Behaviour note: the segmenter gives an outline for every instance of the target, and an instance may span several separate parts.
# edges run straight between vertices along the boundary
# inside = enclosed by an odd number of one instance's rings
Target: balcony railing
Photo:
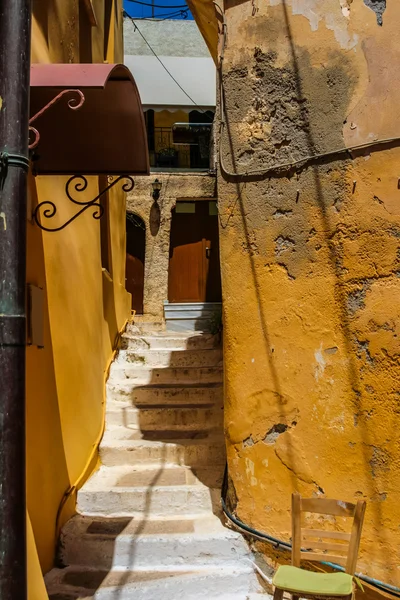
[[[206,170],[210,169],[210,145],[208,140],[206,144],[196,145],[174,145],[171,127],[155,127],[153,132],[148,131],[148,140],[150,160],[150,166],[155,169]]]

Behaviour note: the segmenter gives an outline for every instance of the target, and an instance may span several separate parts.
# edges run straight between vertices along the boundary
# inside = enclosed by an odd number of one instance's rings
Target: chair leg
[[[284,591],[282,589],[276,588],[275,589],[273,599],[276,600],[281,600],[283,599],[283,595]]]

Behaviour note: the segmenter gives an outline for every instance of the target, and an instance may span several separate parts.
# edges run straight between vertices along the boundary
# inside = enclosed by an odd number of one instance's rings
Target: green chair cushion
[[[346,596],[352,594],[353,584],[353,580],[352,576],[346,573],[318,573],[307,571],[293,566],[285,565],[281,565],[278,569],[273,579],[273,585],[281,589],[301,595],[301,593],[314,595],[327,596]]]

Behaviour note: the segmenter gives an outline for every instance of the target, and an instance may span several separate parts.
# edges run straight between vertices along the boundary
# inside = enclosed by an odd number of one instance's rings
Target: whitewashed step
[[[86,490],[81,493],[78,504],[78,509],[81,514],[93,516],[139,516],[144,513],[152,517],[161,517],[172,516],[179,518],[189,515],[209,514],[218,508],[220,496],[220,489],[213,490],[199,486],[155,486],[151,488],[117,488],[107,491],[90,491]]]
[[[129,467],[101,467],[78,493],[77,507],[79,512],[86,515],[108,516],[135,515],[145,514],[160,517],[168,517],[209,513],[219,509],[220,499],[220,488],[222,481],[223,469],[198,469],[194,471],[185,467],[164,467],[149,469],[141,469]]]
[[[135,429],[123,426],[111,426],[106,429],[101,445],[106,444],[111,444],[122,440],[159,442],[163,443],[186,444],[195,441],[199,443],[207,444],[209,440],[218,440],[223,441],[223,435],[219,428],[214,428],[209,430],[203,429],[194,430],[190,429],[186,430],[178,430],[165,428],[160,426],[157,430],[151,429],[147,431],[140,429]]]
[[[166,429],[180,431],[219,428],[223,427],[223,407],[206,407],[180,406],[172,407],[168,406],[154,407],[149,406],[138,408],[129,406],[123,408],[119,407],[107,409],[106,418],[107,427],[122,426],[135,430],[139,429],[143,431]]]
[[[136,366],[157,367],[178,367],[182,368],[193,367],[210,367],[222,365],[222,352],[220,348],[207,349],[181,350],[178,351],[167,349],[136,350],[130,348],[126,349],[121,349],[118,354],[116,361],[117,365],[128,366],[132,365]]]
[[[138,385],[130,380],[116,383],[109,380],[107,386],[107,403],[110,407],[113,402],[117,402],[119,407],[123,404],[142,406],[146,405],[161,406],[169,405],[180,406],[194,405],[209,406],[215,403],[221,403],[223,398],[223,387],[221,382],[199,385],[186,385],[186,386],[170,384],[164,385],[150,385],[144,386]]]
[[[137,385],[184,384],[213,383],[222,381],[222,366],[206,367],[186,367],[182,368],[178,367],[172,368],[168,367],[160,368],[152,368],[147,366],[123,364],[125,365],[114,362],[111,367],[110,372],[110,382],[114,384],[129,380]]]
[[[76,516],[64,526],[61,538],[60,558],[65,566],[76,565],[105,569],[118,568],[151,570],[156,571],[167,569],[186,569],[214,567],[218,565],[229,567],[247,566],[251,554],[245,542],[240,534],[224,528],[215,520],[216,531],[207,530],[203,533],[193,532],[141,533],[141,523],[122,523],[120,528],[110,529],[109,520],[97,523],[88,517]]]
[[[126,329],[126,332],[132,334],[150,334],[157,333],[165,331],[165,321],[156,321],[150,320],[143,316],[139,315],[134,317],[134,321],[128,322]]]
[[[85,484],[83,488],[78,492],[78,496],[84,491],[105,491],[117,488],[139,488],[156,486],[204,486],[213,488],[221,486],[223,473],[222,467],[201,467],[194,469],[185,466],[181,466],[169,465],[171,466],[159,465],[161,466],[151,468],[146,466],[142,467],[124,466],[114,467],[115,468],[101,466]]]
[[[102,464],[106,466],[131,465],[145,464],[150,465],[185,465],[193,467],[225,464],[225,443],[222,436],[197,439],[190,439],[170,441],[153,441],[141,439],[117,439],[107,431],[100,447],[100,456]]]
[[[264,595],[254,596],[255,590],[259,590],[260,586],[251,569],[247,567],[235,568],[220,567],[204,571],[158,572],[150,571],[128,572],[124,570],[114,570],[108,571],[91,570],[75,567],[69,567],[65,569],[55,569],[46,576],[46,583],[49,594],[49,600],[60,600],[52,594],[63,594],[64,600],[73,600],[80,598],[102,600],[156,600],[243,600],[269,597]]]
[[[196,332],[178,332],[174,333],[168,332],[160,332],[149,335],[137,334],[127,332],[121,336],[120,345],[120,349],[143,350],[162,350],[169,349],[178,351],[198,349],[196,350],[212,349],[219,346],[219,341],[216,336],[209,334],[204,334]]]

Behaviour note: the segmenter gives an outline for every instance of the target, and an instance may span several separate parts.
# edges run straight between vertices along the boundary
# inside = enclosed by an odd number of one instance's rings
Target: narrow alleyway
[[[107,426],[100,450],[102,466],[78,494],[78,514],[63,529],[59,558],[65,568],[53,571],[46,577],[50,600],[69,600],[80,598],[155,600],[195,600],[199,599],[242,600],[261,597],[261,589],[249,561],[250,553],[241,535],[224,527],[221,520],[219,500],[225,457],[223,430],[222,352],[215,337],[209,334],[187,332],[171,333],[160,330],[156,324],[144,324],[139,327],[130,325],[122,340],[121,350],[112,367],[107,387]]]

